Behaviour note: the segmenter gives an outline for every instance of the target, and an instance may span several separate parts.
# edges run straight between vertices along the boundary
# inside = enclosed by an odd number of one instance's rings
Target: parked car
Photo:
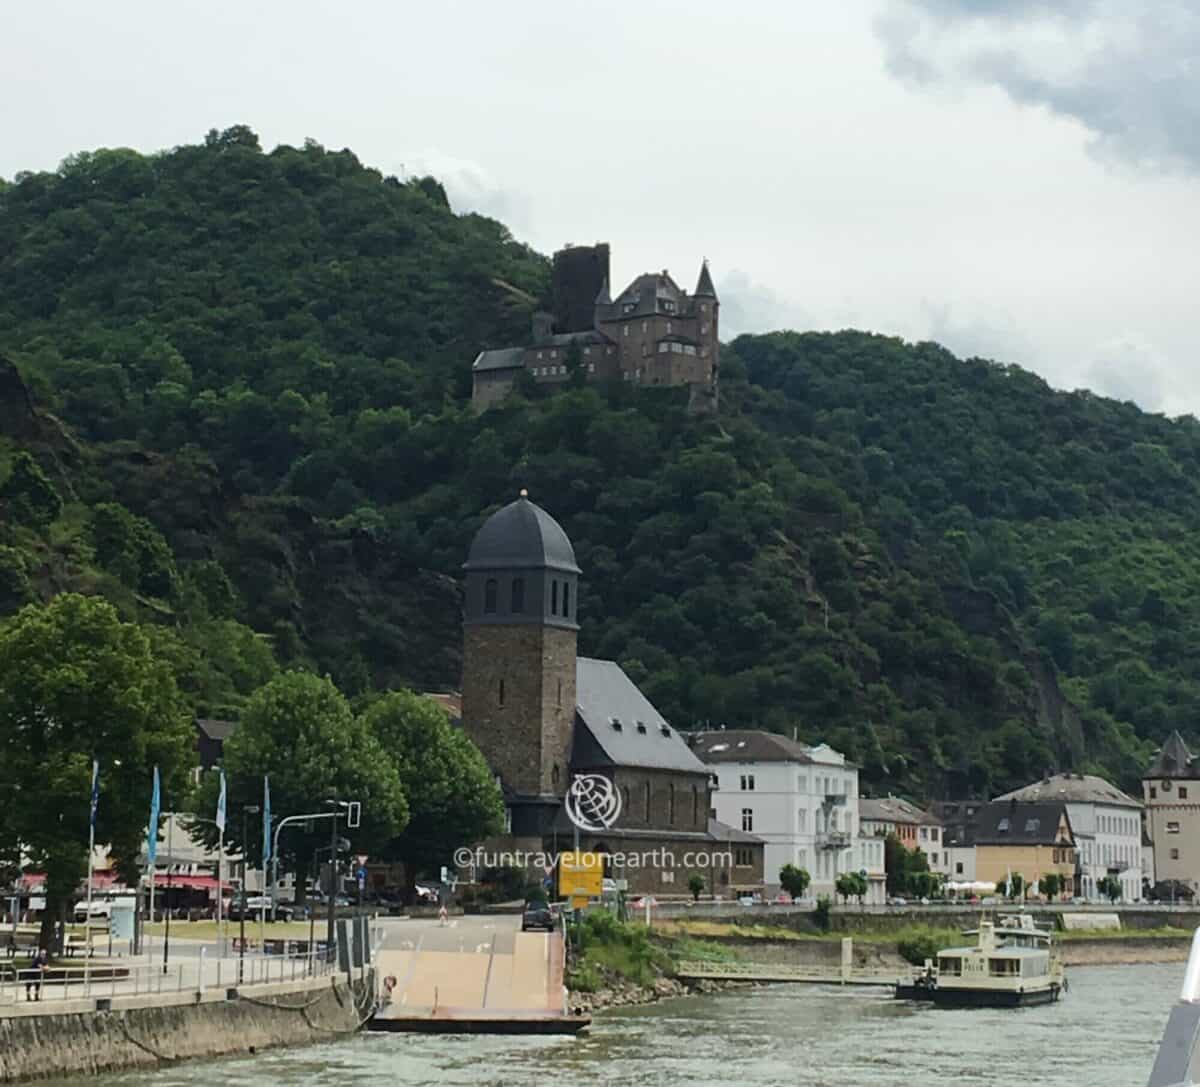
[[[526,904],[523,912],[521,928],[522,932],[534,929],[541,929],[547,931],[555,931],[555,922],[552,912],[545,902],[531,902]]]
[[[786,892],[781,892],[772,900],[774,904],[785,905],[789,905],[793,904],[793,897]]]
[[[637,909],[645,909],[648,904],[652,908],[657,905],[656,899],[652,896],[642,896],[632,902],[632,908]]]
[[[892,896],[887,899],[887,905],[898,906],[904,906],[908,904],[906,899],[900,896]]]
[[[301,907],[291,902],[280,901],[276,902],[272,911],[272,900],[269,895],[246,896],[238,894],[231,899],[229,911],[229,919],[235,921],[256,919],[264,913],[269,919],[273,916],[276,920],[289,921],[307,916],[307,907]]]

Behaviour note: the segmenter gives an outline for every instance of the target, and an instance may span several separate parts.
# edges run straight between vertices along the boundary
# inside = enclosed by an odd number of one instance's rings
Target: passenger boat
[[[1014,1007],[1055,1002],[1066,987],[1062,962],[1055,945],[1052,931],[1038,927],[1030,915],[1020,914],[1000,918],[996,921],[982,920],[978,928],[963,934],[977,937],[977,945],[944,949],[937,954],[936,963],[928,960],[923,967],[915,969],[910,977],[896,983],[895,998],[932,1002],[935,1006],[958,1007]]]

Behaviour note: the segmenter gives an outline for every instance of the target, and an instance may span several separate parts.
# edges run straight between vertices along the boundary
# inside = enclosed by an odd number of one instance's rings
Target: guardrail
[[[293,981],[329,975],[337,971],[337,964],[311,954],[305,957],[263,956],[207,959],[203,954],[193,961],[179,961],[164,968],[161,964],[115,961],[95,963],[89,959],[80,967],[54,965],[42,970],[0,964],[0,1007],[29,1002],[50,1002],[192,992],[201,996],[207,991]]]

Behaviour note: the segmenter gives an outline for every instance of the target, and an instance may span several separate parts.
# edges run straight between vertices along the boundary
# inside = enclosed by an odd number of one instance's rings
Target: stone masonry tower
[[[514,834],[538,833],[545,820],[559,808],[568,783],[576,700],[578,570],[572,545],[561,526],[522,492],[520,498],[491,515],[474,538],[466,564],[462,712],[463,726],[500,778],[513,814]]]

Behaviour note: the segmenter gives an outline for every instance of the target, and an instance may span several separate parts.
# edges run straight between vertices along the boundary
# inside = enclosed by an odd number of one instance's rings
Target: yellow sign
[[[568,852],[559,855],[558,876],[559,897],[584,900],[602,895],[603,885],[604,854],[582,851],[578,853]]]

